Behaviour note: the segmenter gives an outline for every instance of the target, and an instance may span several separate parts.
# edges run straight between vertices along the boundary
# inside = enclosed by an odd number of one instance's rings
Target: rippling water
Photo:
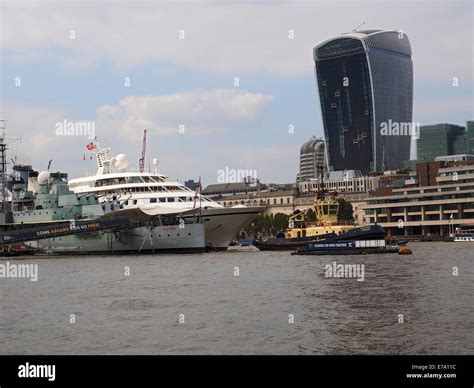
[[[180,255],[48,258],[25,257],[20,260],[9,259],[10,263],[34,263],[39,265],[39,278],[36,283],[25,279],[0,279],[0,354],[472,354],[474,350],[474,243],[415,243],[410,245],[414,252],[411,256],[387,255],[347,256],[292,256],[287,252],[234,252]],[[324,278],[325,264],[338,263],[365,264],[365,280]],[[130,267],[130,277],[124,274],[124,267]],[[453,277],[453,267],[458,267],[459,275]],[[70,314],[75,314],[76,322],[70,324]],[[294,314],[294,323],[289,323],[289,314]],[[403,323],[398,323],[399,314],[403,314]],[[234,276],[236,266],[240,276]]]

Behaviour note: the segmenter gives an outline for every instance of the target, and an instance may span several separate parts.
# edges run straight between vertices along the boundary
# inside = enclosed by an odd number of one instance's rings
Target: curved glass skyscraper
[[[396,31],[368,30],[343,34],[322,43],[314,48],[314,58],[326,144],[328,162],[330,170],[354,169],[364,172],[401,168],[404,160],[410,160],[410,153],[413,93],[413,72],[410,43],[406,34]]]

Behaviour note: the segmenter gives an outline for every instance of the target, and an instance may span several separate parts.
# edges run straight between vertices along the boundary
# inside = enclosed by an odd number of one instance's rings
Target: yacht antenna
[[[147,131],[148,130],[144,129],[143,139],[142,150],[141,158],[139,160],[139,170],[142,174],[144,171],[145,156],[146,150],[146,139]]]
[[[358,30],[364,25],[367,23],[365,21],[363,22],[352,31],[352,32],[356,32]]]

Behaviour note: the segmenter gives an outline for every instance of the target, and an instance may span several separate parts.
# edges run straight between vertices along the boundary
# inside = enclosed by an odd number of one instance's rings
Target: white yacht
[[[78,194],[92,193],[97,195],[100,202],[109,203],[119,202],[122,209],[137,208],[155,210],[160,208],[167,209],[173,208],[184,211],[199,208],[205,228],[205,235],[207,247],[213,250],[226,250],[230,242],[239,232],[246,225],[253,220],[258,213],[262,211],[264,207],[251,207],[243,206],[225,207],[158,172],[156,158],[153,162],[154,172],[145,172],[142,165],[139,171],[130,171],[127,156],[122,154],[111,157],[110,148],[103,147],[96,141],[90,149],[96,156],[98,169],[96,175],[69,180],[69,189]]]

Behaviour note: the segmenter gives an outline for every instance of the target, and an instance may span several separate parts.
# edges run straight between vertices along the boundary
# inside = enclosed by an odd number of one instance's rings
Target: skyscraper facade
[[[366,172],[401,168],[404,160],[410,159],[410,145],[413,132],[412,122],[413,80],[412,52],[408,36],[400,31],[367,30],[343,34],[320,44],[313,49],[318,90],[325,136],[329,169],[334,170],[354,169]]]

